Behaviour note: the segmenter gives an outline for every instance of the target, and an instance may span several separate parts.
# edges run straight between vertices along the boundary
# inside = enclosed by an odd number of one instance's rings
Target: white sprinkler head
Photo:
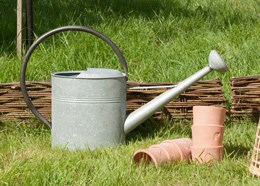
[[[228,68],[226,64],[219,54],[214,50],[212,50],[209,55],[208,59],[210,68],[220,72],[225,72],[229,69]]]

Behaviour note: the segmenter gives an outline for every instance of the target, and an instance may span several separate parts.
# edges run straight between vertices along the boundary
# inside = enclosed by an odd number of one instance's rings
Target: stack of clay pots
[[[226,114],[226,110],[223,108],[211,106],[193,106],[193,117],[192,134],[192,138],[193,144],[191,148],[192,160],[198,163],[207,163],[211,162],[216,161],[218,162],[222,160],[224,148],[223,145],[224,123]]]
[[[149,163],[154,163],[156,166],[163,163],[181,161],[181,160],[186,161],[187,161],[191,159],[191,152],[192,140],[189,138],[179,138],[181,139],[166,140],[159,144],[153,145],[146,149],[142,149],[135,152],[133,159],[135,163],[139,163],[143,161],[148,164]]]

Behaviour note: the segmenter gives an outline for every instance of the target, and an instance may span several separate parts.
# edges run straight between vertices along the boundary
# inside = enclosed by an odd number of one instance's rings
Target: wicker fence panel
[[[16,83],[8,83],[0,84],[0,120],[24,119],[27,119],[32,117],[33,115],[29,110],[25,102],[24,102],[19,83],[15,82]],[[33,103],[40,113],[45,117],[49,119],[51,114],[50,115],[51,109],[51,86],[49,82],[27,82],[27,89],[31,99]]]
[[[169,116],[173,118],[192,118],[192,107],[196,105],[211,105],[225,107],[225,103],[224,94],[223,94],[221,81],[218,78],[213,80],[207,80],[199,81],[195,84],[187,89],[187,90],[165,106],[163,109],[155,113],[154,118],[160,118],[165,116]],[[139,83],[129,82],[129,87],[127,97],[128,97],[127,106],[127,111],[132,111],[138,108],[152,99],[156,97],[167,90],[167,88],[148,88],[154,86],[173,86],[177,84],[169,83]],[[142,90],[131,89],[131,87],[135,87],[137,86],[142,87]]]
[[[225,107],[225,101],[221,83],[219,79],[215,79],[213,80],[207,80],[199,81],[195,84],[187,89],[185,92],[169,103],[162,109],[154,114],[154,118],[160,118],[166,115],[175,118],[192,118],[192,107],[195,105],[212,105]],[[0,120],[25,119],[31,118],[33,116],[27,107],[23,99],[21,92],[19,83],[7,83],[3,84],[0,84]],[[127,99],[127,113],[135,110],[165,91],[170,88],[163,88],[160,86],[176,86],[176,84],[170,83],[148,83],[128,82]],[[51,116],[51,86],[50,82],[27,82],[28,93],[34,105],[43,116],[50,120]]]
[[[257,119],[259,118],[260,106],[260,75],[255,75],[257,76],[238,77],[234,78],[231,79],[232,101],[231,112],[231,116],[234,117],[251,116],[256,118]]]

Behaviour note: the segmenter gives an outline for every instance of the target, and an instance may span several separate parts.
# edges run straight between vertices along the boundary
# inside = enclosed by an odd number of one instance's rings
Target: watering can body
[[[89,69],[85,71],[57,72],[52,74],[52,147],[61,146],[65,146],[70,149],[79,149],[88,148],[93,149],[96,147],[105,147],[123,143],[125,139],[124,126],[126,107],[126,78],[124,74],[116,70],[108,69]]]
[[[52,73],[52,147],[61,146],[65,146],[70,149],[81,149],[88,148],[93,149],[96,147],[105,147],[123,143],[125,138],[124,130],[124,126],[126,107],[126,78],[124,74],[116,70],[108,69],[92,69],[92,68],[85,71],[61,72]]]
[[[35,116],[44,123],[51,128],[52,143],[52,147],[66,147],[71,150],[102,147],[106,147],[123,143],[125,139],[125,135],[131,131],[165,105],[185,90],[212,70],[216,70],[224,73],[227,69],[226,65],[216,51],[211,51],[209,58],[209,64],[201,70],[179,83],[176,87],[165,92],[149,102],[126,117],[126,97],[127,65],[121,52],[115,44],[108,38],[102,34],[86,27],[71,26],[67,26],[50,31],[43,35],[34,42],[27,52],[23,60],[20,73],[20,83],[23,96],[26,103]],[[35,48],[44,40],[53,34],[65,31],[72,31],[70,30],[87,32],[105,41],[113,50],[116,54],[124,70],[124,74],[114,69],[90,68],[83,71],[68,71],[52,73],[52,122],[51,124],[37,111],[28,95],[25,78],[27,64]]]

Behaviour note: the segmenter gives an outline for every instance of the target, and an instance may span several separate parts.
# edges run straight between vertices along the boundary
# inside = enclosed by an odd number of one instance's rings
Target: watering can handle
[[[63,32],[66,31],[79,31],[88,33],[93,35],[99,38],[108,44],[113,50],[117,56],[124,70],[127,79],[128,74],[128,70],[126,62],[123,55],[122,54],[118,47],[106,36],[102,34],[101,33],[89,28],[80,26],[65,26],[63,27],[57,28],[48,32],[44,34],[35,41],[28,50],[24,58],[21,66],[20,75],[20,83],[21,89],[24,99],[26,103],[29,108],[37,118],[49,127],[51,128],[51,125],[49,121],[40,114],[33,104],[30,98],[26,89],[26,84],[25,77],[27,64],[33,52],[40,43],[49,37],[57,33]]]

